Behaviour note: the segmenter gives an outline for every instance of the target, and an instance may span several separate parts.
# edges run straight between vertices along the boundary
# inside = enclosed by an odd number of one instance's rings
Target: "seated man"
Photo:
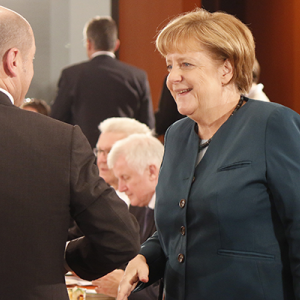
[[[132,134],[136,133],[145,134],[151,134],[151,129],[146,125],[134,119],[123,117],[112,117],[114,118],[109,118],[100,123],[98,127],[100,131],[100,135],[97,143],[94,152],[97,158],[97,164],[99,171],[100,176],[111,186],[116,190],[119,197],[129,204],[129,201],[125,194],[117,191],[118,181],[113,172],[113,170],[109,169],[107,165],[107,156],[115,142],[122,139],[127,137]]]
[[[159,140],[154,137],[143,134],[134,134],[115,143],[108,156],[108,166],[113,169],[114,174],[118,180],[118,190],[125,193],[129,198],[132,205],[143,207],[147,207],[143,227],[142,225],[141,243],[151,236],[155,230],[154,216],[155,196],[155,189],[157,184],[160,166],[162,161],[163,153],[163,146]],[[119,282],[121,281],[124,271],[118,269],[99,279],[92,283],[98,285],[97,292],[109,295],[116,298]],[[133,294],[129,297],[130,300],[137,299],[144,300],[157,299],[158,295],[158,282],[140,292]]]
[[[146,125],[134,119],[129,118],[125,117],[113,117],[105,120],[99,124],[98,128],[100,131],[100,135],[95,148],[94,149],[94,153],[97,158],[97,164],[99,171],[99,175],[111,186],[116,190],[117,195],[129,205],[129,200],[125,193],[122,193],[117,190],[118,184],[118,180],[115,176],[112,169],[111,171],[107,165],[107,156],[111,149],[114,143],[119,140],[125,138],[134,133],[147,134],[151,135],[151,129]],[[140,224],[144,219],[145,209],[136,207],[130,206],[129,210],[136,218],[139,223],[140,227],[144,224]],[[75,225],[72,219],[68,234],[68,239],[71,240],[83,235],[76,224]]]

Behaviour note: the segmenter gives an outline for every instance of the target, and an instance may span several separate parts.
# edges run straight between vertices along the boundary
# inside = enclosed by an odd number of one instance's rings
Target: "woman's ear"
[[[3,63],[3,67],[6,74],[10,77],[16,77],[18,72],[19,63],[20,51],[16,48],[12,48],[8,50],[4,56]]]
[[[222,75],[221,81],[223,86],[229,83],[233,76],[233,67],[231,63],[227,58],[222,65],[222,71],[221,69]]]

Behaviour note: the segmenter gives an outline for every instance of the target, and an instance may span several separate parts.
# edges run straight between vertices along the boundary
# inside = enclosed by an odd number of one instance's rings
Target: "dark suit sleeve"
[[[156,134],[161,135],[165,134],[166,131],[169,126],[178,120],[184,117],[183,115],[182,115],[178,112],[176,103],[173,97],[167,87],[166,82],[166,78],[165,78],[159,102],[158,110],[155,113],[155,126]]]
[[[51,106],[51,112],[50,116],[56,119],[67,123],[72,124],[72,105],[74,100],[75,94],[74,88],[75,88],[70,72],[66,69],[64,70],[63,70],[60,78],[58,84],[58,88],[57,95],[55,100]],[[74,73],[73,76],[75,75]]]
[[[146,124],[150,127],[148,128],[154,129],[155,127],[155,120],[154,116],[152,99],[151,95],[150,88],[147,76],[144,72],[141,80],[142,94],[140,100],[140,107],[136,119],[141,122]]]
[[[279,107],[269,118],[266,133],[266,152],[267,174],[268,185],[271,192],[271,200],[273,201],[284,228],[284,232],[288,243],[288,253],[282,253],[282,259],[289,262],[293,278],[294,288],[296,299],[300,299],[300,116],[292,110],[283,107]]]
[[[130,296],[129,295],[128,300],[142,300],[140,299],[147,300],[151,300],[155,299],[157,300],[159,298],[159,294],[160,282],[159,280],[151,285],[137,292],[132,292]]]
[[[97,167],[94,163],[94,156],[86,139],[79,128],[75,125],[74,130],[71,155],[70,184],[70,196],[71,200],[70,205],[71,215],[78,225],[84,236],[70,242],[66,250],[66,261],[70,268],[79,276],[84,279],[91,280],[99,278],[119,267],[134,257],[137,253],[140,247],[139,240],[139,227],[135,218],[129,213],[128,208],[124,201],[120,199],[112,188],[107,185],[103,179],[99,177]]]

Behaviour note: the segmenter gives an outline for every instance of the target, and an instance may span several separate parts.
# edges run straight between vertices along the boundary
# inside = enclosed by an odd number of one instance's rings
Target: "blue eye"
[[[186,67],[192,66],[190,65],[192,64],[188,63],[185,62],[181,64]]]
[[[167,68],[168,71],[170,72],[172,68],[172,66],[170,65],[168,65]]]

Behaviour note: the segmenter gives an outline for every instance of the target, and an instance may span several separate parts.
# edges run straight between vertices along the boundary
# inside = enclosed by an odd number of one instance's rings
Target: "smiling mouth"
[[[178,92],[178,94],[181,94],[186,93],[191,91],[193,89],[189,88],[191,89],[185,89]]]

